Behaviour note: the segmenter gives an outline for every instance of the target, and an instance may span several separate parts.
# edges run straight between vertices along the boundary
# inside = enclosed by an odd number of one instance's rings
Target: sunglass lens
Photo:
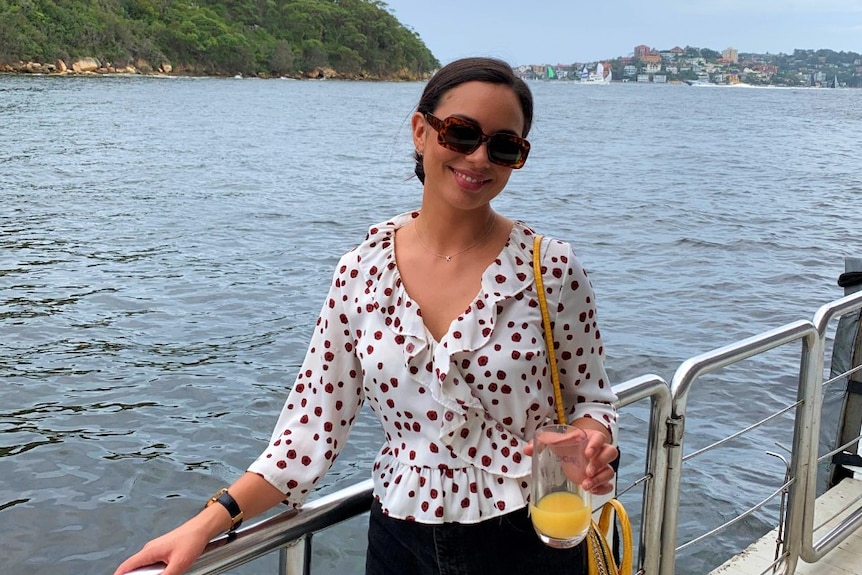
[[[503,165],[515,165],[519,163],[524,153],[524,148],[520,143],[504,138],[492,138],[489,144],[489,154],[491,159],[496,162]]]
[[[452,149],[461,153],[470,153],[475,150],[479,146],[481,138],[481,130],[474,126],[458,124],[451,124],[446,127],[444,137],[446,142]]]

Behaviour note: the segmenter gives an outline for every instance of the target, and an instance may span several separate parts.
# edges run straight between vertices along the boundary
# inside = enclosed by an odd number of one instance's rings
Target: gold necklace
[[[496,220],[493,211],[489,214],[489,222],[486,231],[474,243],[459,251],[449,255],[437,253],[430,249],[428,245],[424,241],[421,236],[419,229],[418,222],[414,223],[417,239],[427,252],[436,257],[443,259],[447,262],[451,262],[454,257],[464,253],[480,245],[490,234],[494,226]]]

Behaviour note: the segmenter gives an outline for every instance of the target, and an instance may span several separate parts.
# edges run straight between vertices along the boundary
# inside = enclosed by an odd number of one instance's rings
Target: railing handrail
[[[223,535],[210,542],[201,556],[188,571],[188,575],[213,575],[224,572],[284,547],[308,534],[319,531],[369,511],[371,505],[373,484],[371,478],[310,501],[299,510],[294,509],[288,510],[240,529],[234,537]]]
[[[674,575],[679,514],[679,500],[683,466],[683,444],[688,394],[699,377],[759,354],[798,340],[803,340],[803,350],[800,362],[800,380],[797,396],[799,403],[796,414],[797,428],[794,432],[794,450],[791,468],[799,458],[798,449],[810,448],[810,436],[805,433],[811,425],[800,426],[801,421],[814,418],[810,411],[813,385],[808,381],[818,375],[810,367],[812,354],[823,359],[818,347],[820,339],[812,322],[800,320],[704,353],[684,361],[676,371],[671,381],[673,441],[668,441],[667,491],[663,516],[660,570],[661,575]],[[795,481],[790,486],[790,506],[803,504],[804,489]],[[791,541],[791,555],[784,565],[786,573],[793,573],[798,552],[794,554]],[[807,461],[807,450],[802,460]],[[789,531],[788,540],[794,535]]]

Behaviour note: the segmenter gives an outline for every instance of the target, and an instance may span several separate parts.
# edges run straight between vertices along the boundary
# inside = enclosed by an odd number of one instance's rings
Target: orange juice
[[[530,504],[530,515],[534,526],[538,532],[546,536],[557,539],[572,539],[582,537],[589,529],[591,518],[591,512],[579,495],[567,492],[554,492],[546,495],[535,505]]]

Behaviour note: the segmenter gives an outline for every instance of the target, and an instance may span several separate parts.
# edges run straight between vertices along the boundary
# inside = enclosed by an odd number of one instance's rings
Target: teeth
[[[464,174],[459,172],[456,172],[459,177],[470,183],[474,184],[481,183],[482,180],[475,179]]]

